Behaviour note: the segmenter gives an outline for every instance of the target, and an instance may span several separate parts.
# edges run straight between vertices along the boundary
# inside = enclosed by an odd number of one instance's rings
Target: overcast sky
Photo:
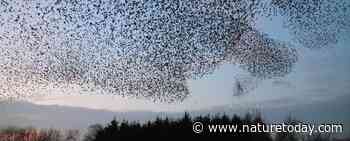
[[[171,103],[154,103],[148,100],[106,95],[81,95],[77,94],[72,90],[65,93],[51,94],[48,96],[31,98],[30,102],[40,107],[44,107],[50,105],[55,105],[64,106],[66,109],[70,107],[78,107],[99,110],[106,112],[142,112],[163,112],[167,113],[189,111],[204,111],[213,113],[223,111],[227,112],[228,109],[233,112],[239,112],[251,109],[260,109],[262,112],[273,113],[270,111],[275,110],[273,114],[265,116],[272,119],[279,119],[290,114],[295,115],[299,118],[303,119],[336,122],[344,122],[347,126],[350,122],[349,120],[350,114],[349,106],[350,94],[350,61],[349,46],[350,42],[349,35],[345,35],[343,39],[333,48],[319,49],[306,49],[294,44],[298,51],[299,59],[296,65],[291,73],[285,77],[276,79],[265,80],[259,82],[256,89],[247,94],[236,96],[233,95],[234,78],[238,76],[246,76],[245,72],[241,70],[236,66],[229,64],[223,65],[212,74],[197,80],[188,80],[191,93],[190,97],[181,102]],[[288,30],[283,28],[280,18],[275,18],[274,20],[260,19],[257,23],[257,28],[268,33],[271,37],[279,40],[292,42],[288,33]],[[12,116],[9,114],[17,114],[14,112],[10,112],[12,106],[17,109],[16,104],[11,104],[6,110],[2,109],[0,115],[7,115],[7,117],[14,117],[18,116],[31,118],[31,121],[43,121],[51,117],[44,112],[33,116],[38,109],[26,109],[22,107],[22,112],[26,110],[33,110]],[[76,122],[76,118],[72,117],[63,122]],[[138,118],[147,118],[150,116],[140,114]],[[3,118],[0,125],[4,125],[7,121]],[[108,114],[104,119],[108,120],[112,114]],[[70,117],[69,113],[61,116]],[[77,110],[81,113],[85,110]],[[93,116],[91,118],[96,118],[99,116]]]

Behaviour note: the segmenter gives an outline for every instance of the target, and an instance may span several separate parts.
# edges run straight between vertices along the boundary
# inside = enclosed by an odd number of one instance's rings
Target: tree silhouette
[[[103,129],[102,125],[97,124],[89,126],[88,131],[85,135],[83,141],[94,141],[96,136],[99,131]]]
[[[40,135],[41,134],[39,141],[61,141],[63,138],[63,136],[60,130],[55,129],[51,128],[52,129],[49,129],[41,131]]]
[[[66,130],[65,139],[63,140],[68,141],[80,141],[80,139],[79,130],[68,130],[67,132]]]
[[[241,129],[243,124],[255,124],[259,123],[264,124],[260,117],[254,117],[248,116],[245,118],[241,118],[235,115],[231,117],[225,114],[221,115],[209,116],[211,115],[204,116],[200,116],[193,118],[190,117],[189,113],[185,113],[183,117],[175,120],[157,118],[153,121],[149,121],[144,124],[135,123],[131,123],[124,121],[120,123],[115,120],[113,120],[103,128],[97,132],[96,136],[94,141],[124,140],[128,139],[129,140],[142,138],[143,139],[204,139],[210,137],[214,137],[218,139],[223,139],[244,140],[253,141],[257,140],[264,141],[270,141],[272,140],[269,133],[222,133],[224,132],[211,133],[208,128],[202,128],[204,129],[202,133],[197,134],[193,132],[192,127],[193,123],[199,121],[205,125],[214,124],[218,124],[222,125],[227,124],[237,124]]]
[[[286,132],[279,132],[281,133],[277,133],[275,139],[277,141],[296,141],[300,139],[300,135],[296,133],[292,132],[294,133]],[[297,125],[297,124],[301,122],[297,120],[292,118],[290,115],[284,122],[287,125]]]

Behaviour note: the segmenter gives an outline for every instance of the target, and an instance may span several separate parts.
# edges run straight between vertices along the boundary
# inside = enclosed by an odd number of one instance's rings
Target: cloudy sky
[[[73,89],[64,93],[51,94],[46,96],[32,97],[27,104],[19,103],[2,103],[0,109],[0,113],[3,117],[0,121],[0,125],[16,124],[23,125],[35,125],[39,124],[44,127],[59,126],[73,128],[86,126],[95,122],[105,121],[111,119],[113,115],[119,115],[122,117],[133,120],[139,120],[148,119],[160,113],[171,115],[185,111],[212,113],[225,112],[240,113],[256,109],[262,111],[263,115],[272,121],[277,120],[281,120],[289,115],[293,115],[297,118],[308,120],[312,122],[329,122],[344,123],[345,127],[349,127],[350,111],[349,107],[350,93],[350,58],[349,51],[350,37],[348,33],[339,41],[335,47],[322,49],[309,49],[298,47],[298,44],[293,44],[298,51],[299,59],[292,72],[285,77],[265,80],[257,82],[257,87],[248,93],[243,95],[235,96],[233,92],[235,82],[235,78],[247,76],[246,72],[231,64],[225,64],[221,66],[212,74],[200,79],[192,80],[188,80],[188,84],[190,89],[190,96],[181,102],[170,103],[155,103],[147,99],[122,97],[117,95],[81,94],[77,94]],[[268,19],[259,19],[256,25],[258,29],[262,30],[268,34],[273,38],[288,42],[292,41],[287,29],[283,28],[281,18],[276,17],[272,20]],[[62,125],[52,122],[55,120],[61,122]],[[56,111],[56,114],[50,114]]]

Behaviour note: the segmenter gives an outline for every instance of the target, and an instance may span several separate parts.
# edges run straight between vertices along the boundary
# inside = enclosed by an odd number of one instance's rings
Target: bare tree
[[[96,136],[99,131],[102,131],[103,127],[103,126],[99,124],[95,124],[90,126],[89,125],[88,131],[85,135],[83,140],[86,141],[94,141]]]
[[[65,137],[63,138],[65,138],[64,141],[79,141],[80,139],[80,135],[79,130],[71,130],[73,129],[66,131]]]
[[[63,136],[60,130],[54,129],[51,128],[51,129],[42,130],[40,133],[40,137],[39,141],[62,141]]]

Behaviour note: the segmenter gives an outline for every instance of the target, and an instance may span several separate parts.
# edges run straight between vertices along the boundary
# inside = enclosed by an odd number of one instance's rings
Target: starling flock
[[[265,16],[274,11],[286,17],[286,24],[295,34],[297,39],[307,47],[324,46],[336,42],[338,31],[333,29],[344,29],[349,19],[344,15],[328,16],[339,23],[332,24],[326,23],[327,19],[314,20],[325,14],[332,13],[336,11],[317,12],[323,10],[319,3],[314,4],[312,0],[296,1],[284,0],[280,1],[236,0],[0,0],[0,98],[23,98],[41,93],[53,93],[56,89],[65,90],[67,94],[71,88],[78,88],[79,92],[98,92],[102,94],[107,94],[147,98],[155,101],[166,102],[183,101],[190,93],[186,83],[188,79],[198,79],[211,73],[223,63],[231,63],[239,66],[248,72],[253,77],[261,79],[282,77],[291,72],[293,66],[297,61],[297,53],[295,48],[291,47],[287,43],[271,38],[267,35],[255,29],[255,22],[258,16]],[[312,9],[313,6],[321,7]],[[333,27],[340,25],[344,27]]]

